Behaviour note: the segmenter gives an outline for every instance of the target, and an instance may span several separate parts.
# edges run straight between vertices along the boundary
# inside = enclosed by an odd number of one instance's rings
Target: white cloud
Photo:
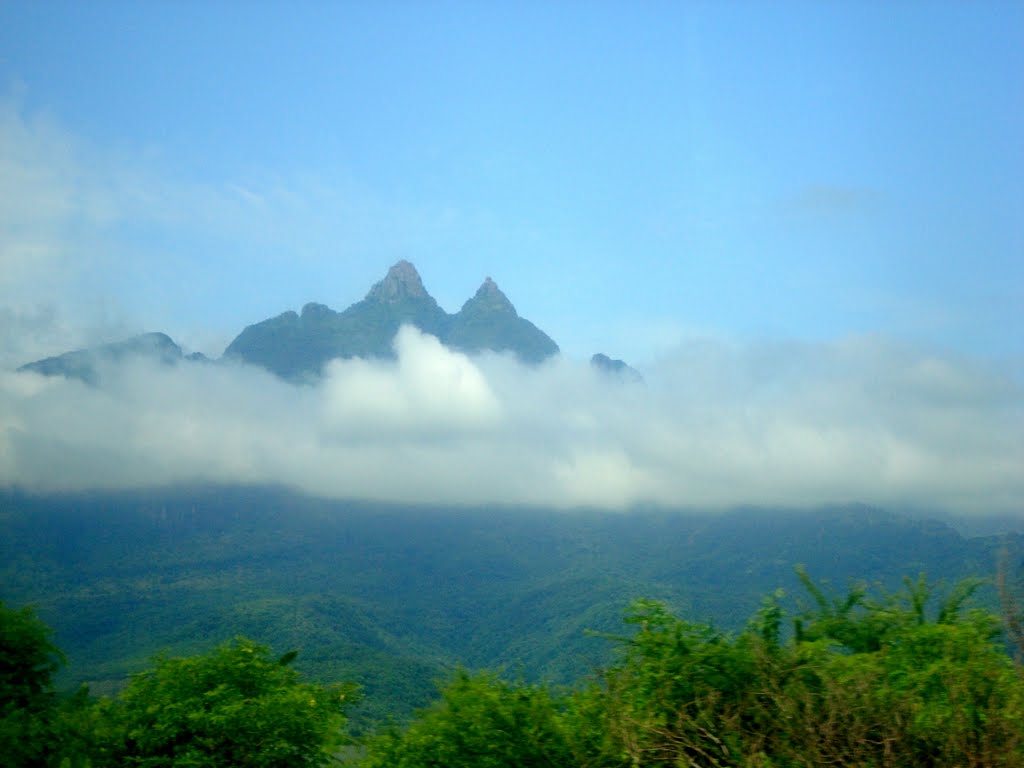
[[[493,502],[619,508],[645,502],[696,508],[756,504],[810,505],[837,500],[964,511],[1017,512],[1024,494],[1024,395],[1020,383],[969,361],[938,357],[872,337],[822,344],[748,344],[712,339],[681,347],[648,372],[646,386],[600,376],[588,366],[560,359],[529,369],[504,356],[465,357],[410,328],[397,336],[394,361],[335,361],[317,386],[292,386],[256,369],[227,365],[182,365],[168,370],[137,364],[105,369],[102,388],[26,374],[0,376],[0,483],[43,489],[134,486],[187,481],[280,482],[320,495],[440,503]]]
[[[44,118],[29,120],[11,102],[0,102],[0,303],[20,312],[33,308],[42,301],[51,300],[71,278],[77,267],[68,243],[70,235],[87,219],[103,220],[105,213],[101,197],[83,189],[82,180],[77,173],[76,148],[73,140]]]
[[[436,338],[423,334],[414,327],[404,326],[396,336],[394,346],[398,357],[393,364],[357,359],[334,361],[328,365],[322,386],[324,414],[329,428],[340,435],[352,434],[385,436],[417,430],[433,435],[450,432],[455,434],[494,426],[501,415],[499,405],[482,372],[464,355],[445,349]]]

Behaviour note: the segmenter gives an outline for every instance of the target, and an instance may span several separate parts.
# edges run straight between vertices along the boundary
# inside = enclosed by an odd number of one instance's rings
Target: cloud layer
[[[628,383],[599,374],[586,365],[559,359],[535,370],[495,354],[472,358],[446,349],[435,339],[407,326],[396,336],[394,361],[337,360],[315,386],[291,386],[258,369],[229,365],[184,364],[166,369],[139,363],[106,367],[100,387],[30,374],[0,374],[0,483],[42,490],[125,487],[192,481],[283,483],[323,496],[442,503],[516,503],[625,509],[643,503],[702,508],[748,504],[809,505],[842,500],[967,512],[1024,512],[1024,393],[1019,382],[969,361],[938,357],[876,338],[855,338],[827,344],[758,344],[706,338],[682,346],[647,373],[647,384]]]
[[[162,329],[193,349],[179,324],[221,305],[228,286],[247,284],[254,272],[274,272],[272,308],[290,305],[279,275],[294,273],[297,254],[337,261],[338,242],[368,243],[391,229],[392,214],[305,179],[266,177],[259,183],[184,182],[143,152],[104,152],[10,99],[0,99],[0,484],[47,490],[139,486],[177,482],[281,482],[324,496],[450,503],[495,502],[621,508],[647,503],[694,507],[858,501],[972,511],[1023,512],[1024,402],[1020,372],[1006,374],[967,359],[938,355],[871,336],[818,344],[756,342],[704,336],[675,347],[635,385],[600,376],[584,364],[562,359],[532,370],[497,355],[469,359],[410,329],[398,335],[396,361],[335,361],[317,386],[293,387],[259,370],[227,365],[182,365],[169,370],[136,364],[105,369],[102,388],[10,371],[29,360],[144,330]],[[794,213],[833,216],[855,213],[876,200],[869,188],[813,187],[793,202]],[[118,296],[146,305],[146,325],[124,321],[131,310],[104,303]],[[261,314],[247,307],[222,310],[224,328]],[[304,291],[319,271],[296,276],[294,304],[310,298]],[[649,326],[623,340],[636,344],[655,338]],[[422,243],[423,226],[413,217],[408,241]]]

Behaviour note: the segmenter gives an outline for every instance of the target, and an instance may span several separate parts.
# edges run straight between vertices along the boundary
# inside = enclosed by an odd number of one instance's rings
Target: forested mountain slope
[[[638,597],[664,600],[681,615],[728,629],[739,629],[765,595],[779,586],[799,594],[793,566],[803,563],[814,577],[844,587],[848,579],[866,577],[892,587],[905,575],[926,572],[933,580],[994,573],[1000,538],[967,539],[944,524],[913,520],[856,505],[807,511],[740,510],[719,515],[647,510],[627,514],[506,508],[455,509],[325,501],[274,488],[207,487],[38,497],[9,489],[0,498],[0,597],[13,604],[34,603],[71,661],[65,683],[88,679],[99,693],[114,689],[158,651],[198,652],[239,634],[282,648],[301,648],[298,664],[316,680],[355,680],[365,687],[374,717],[388,711],[403,716],[432,695],[434,679],[457,664],[518,670],[529,679],[573,680],[607,661],[608,647],[584,630],[616,631],[625,608]],[[1018,552],[1022,536],[1006,540]]]

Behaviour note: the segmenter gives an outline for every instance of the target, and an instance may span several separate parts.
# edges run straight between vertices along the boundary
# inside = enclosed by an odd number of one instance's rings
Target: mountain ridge
[[[88,384],[97,384],[99,376],[97,367],[105,363],[117,362],[129,358],[152,360],[164,365],[172,365],[184,360],[197,361],[208,361],[201,353],[186,354],[168,335],[161,332],[148,332],[88,349],[74,350],[28,363],[18,368],[19,373],[29,371],[48,376],[61,375],[81,380]]]
[[[489,275],[455,315],[446,313],[426,289],[418,272],[411,262],[402,259],[389,269],[385,277],[373,285],[364,298],[338,313],[321,304],[306,304],[301,316],[285,315],[246,327],[225,350],[224,357],[262,366],[283,377],[289,379],[318,374],[328,359],[355,357],[393,358],[392,340],[399,327],[406,322],[437,338],[451,349],[472,354],[486,351],[514,353],[523,363],[537,364],[559,353],[558,345],[534,324],[519,316],[513,304]]]
[[[415,266],[404,258],[390,267],[384,278],[374,283],[363,298],[339,312],[319,302],[308,302],[297,312],[290,310],[246,326],[226,347],[220,359],[259,366],[286,380],[299,382],[318,378],[327,362],[336,358],[394,359],[393,338],[402,324],[410,324],[440,340],[448,348],[471,355],[485,352],[512,353],[523,364],[537,365],[561,353],[557,342],[522,315],[489,275],[455,314],[448,314],[428,292]],[[201,354],[187,355],[168,335],[157,332],[30,362],[17,369],[49,375],[61,375],[94,384],[98,382],[97,363],[135,356],[155,357],[165,364],[186,360],[209,360]]]

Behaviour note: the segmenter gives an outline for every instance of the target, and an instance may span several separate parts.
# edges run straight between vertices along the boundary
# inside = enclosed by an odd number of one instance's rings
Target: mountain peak
[[[367,300],[374,300],[384,303],[395,303],[407,298],[430,298],[416,269],[409,261],[403,259],[392,266],[383,280],[375,284],[366,296]]]
[[[529,321],[519,316],[513,305],[489,276],[458,313],[449,316],[426,291],[416,268],[409,261],[401,260],[391,267],[384,278],[373,286],[364,299],[338,313],[321,304],[309,303],[302,308],[301,316],[293,311],[247,326],[225,350],[224,357],[261,366],[288,380],[301,381],[320,374],[329,360],[339,358],[394,358],[393,339],[401,324],[410,324],[435,337],[451,349],[471,354],[483,352],[513,352],[523,363],[540,363],[559,352],[557,344]]]
[[[452,318],[452,322],[443,341],[452,348],[472,354],[487,350],[497,352],[512,351],[523,361],[538,364],[559,351],[557,344],[529,321],[519,316],[513,305],[489,276],[475,293]]]
[[[465,303],[462,310],[485,310],[491,312],[502,312],[517,315],[515,308],[506,296],[492,279],[488,276],[472,298]]]

